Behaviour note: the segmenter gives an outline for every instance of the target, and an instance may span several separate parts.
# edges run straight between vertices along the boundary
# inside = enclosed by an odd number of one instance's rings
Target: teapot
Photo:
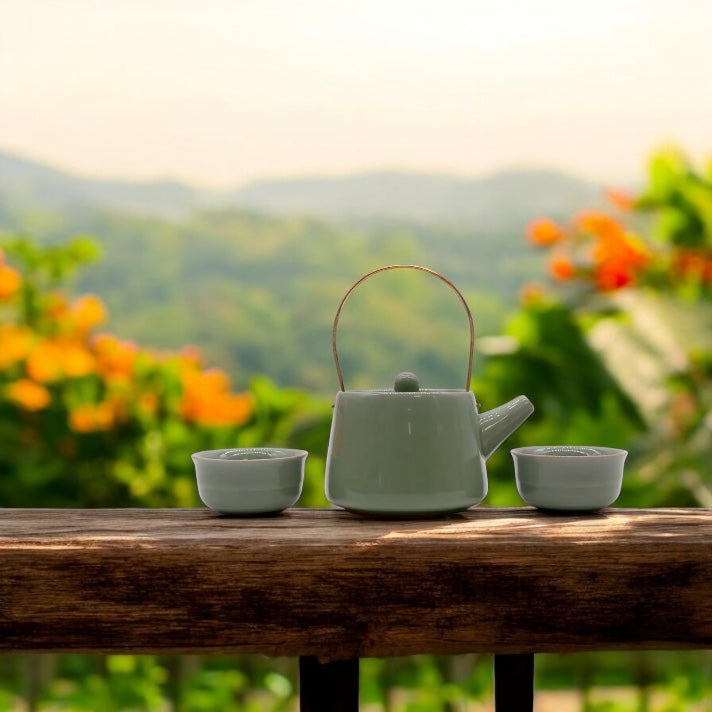
[[[417,265],[389,265],[367,273],[347,291],[338,307],[332,330],[332,350],[340,387],[335,399],[325,471],[325,495],[332,504],[357,513],[385,517],[438,516],[462,511],[481,502],[487,494],[486,460],[504,440],[526,420],[535,408],[524,395],[480,414],[470,385],[474,352],[474,325],[470,310],[463,296],[453,283],[434,270]],[[414,269],[433,275],[447,284],[455,293],[466,311],[470,332],[469,361],[464,389],[421,388],[416,374],[404,372],[395,377],[394,389],[346,390],[337,349],[337,332],[340,315],[348,298],[358,286],[375,274],[394,269]]]

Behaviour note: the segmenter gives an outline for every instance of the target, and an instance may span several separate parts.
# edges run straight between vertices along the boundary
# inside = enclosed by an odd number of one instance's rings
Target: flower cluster
[[[89,294],[70,300],[58,291],[37,293],[33,321],[23,317],[19,298],[23,285],[22,273],[7,264],[0,252],[0,398],[23,413],[50,411],[63,417],[67,428],[75,434],[117,430],[136,420],[176,417],[187,424],[208,428],[239,426],[250,419],[254,407],[251,394],[233,393],[227,374],[217,369],[204,369],[199,351],[187,348],[179,353],[162,353],[146,349],[107,333],[95,333],[107,320],[107,309],[99,297]]]
[[[529,225],[527,231],[528,240],[533,246],[550,249],[549,268],[550,276],[559,281],[578,279],[588,283],[601,292],[610,292],[636,284],[644,270],[652,263],[652,253],[638,235],[625,229],[621,222],[601,212],[587,212],[580,215],[567,227],[548,219],[537,219]]]
[[[252,396],[248,393],[234,394],[230,393],[230,383],[225,373],[219,369],[201,370],[187,364],[182,371],[183,396],[180,405],[180,411],[184,419],[189,422],[194,422],[209,426],[224,426],[244,423],[252,414],[254,405]]]

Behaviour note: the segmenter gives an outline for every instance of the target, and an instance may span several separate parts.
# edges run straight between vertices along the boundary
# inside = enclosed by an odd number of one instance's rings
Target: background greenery
[[[272,443],[310,450],[303,506],[324,506],[323,470],[335,384],[330,339],[334,310],[348,287],[369,269],[389,263],[418,262],[441,271],[465,292],[477,324],[477,359],[473,388],[485,410],[523,392],[536,404],[536,414],[489,460],[490,492],[484,505],[519,505],[507,449],[524,443],[590,443],[624,447],[630,451],[620,506],[711,506],[712,436],[708,415],[711,401],[712,173],[671,148],[652,156],[645,185],[636,195],[610,192],[605,210],[598,198],[576,192],[544,214],[529,214],[511,193],[511,210],[482,230],[465,210],[449,221],[435,210],[410,222],[398,217],[398,200],[389,214],[335,216],[291,216],[224,207],[183,214],[120,212],[69,182],[86,200],[61,201],[63,177],[53,174],[48,201],[30,189],[39,179],[25,173],[24,193],[0,191],[0,218],[4,227],[0,272],[0,488],[4,506],[198,506],[189,454],[207,447]],[[2,659],[0,705],[22,698],[31,709],[288,709],[295,703],[295,661],[243,657],[15,656]],[[398,271],[369,280],[350,300],[341,323],[339,343],[348,387],[386,386],[396,372],[413,369],[427,386],[460,387],[465,372],[466,320],[451,291],[425,274]],[[578,686],[586,709],[602,708],[585,693],[594,684],[636,684],[639,709],[648,709],[651,688],[666,685],[670,709],[684,709],[710,695],[710,657],[706,654],[621,654],[541,657],[538,686]],[[363,662],[363,699],[384,709],[451,710],[490,693],[490,662],[485,656],[423,657]],[[325,187],[299,185],[292,202],[304,206]]]

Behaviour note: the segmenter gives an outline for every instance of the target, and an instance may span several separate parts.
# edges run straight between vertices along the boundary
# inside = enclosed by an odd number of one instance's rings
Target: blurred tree
[[[6,506],[187,506],[197,504],[189,454],[206,448],[291,440],[297,430],[308,436],[312,424],[322,424],[326,415],[302,394],[282,392],[257,378],[250,389],[236,393],[224,371],[204,367],[199,349],[188,346],[176,352],[152,350],[97,330],[109,318],[102,300],[93,294],[70,298],[62,288],[70,273],[99,255],[93,241],[79,237],[62,246],[40,247],[25,237],[6,241],[0,255],[0,467],[0,501]]]

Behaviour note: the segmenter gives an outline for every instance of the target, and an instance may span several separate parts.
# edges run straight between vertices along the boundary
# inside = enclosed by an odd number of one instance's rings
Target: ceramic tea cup
[[[529,446],[510,450],[514,461],[516,483],[519,494],[526,503],[542,509],[572,511],[593,511],[613,504],[620,494],[627,451],[615,448],[592,446]]]
[[[277,513],[295,504],[301,493],[304,475],[304,466],[308,453],[303,450],[267,447],[257,448],[235,448],[203,451],[192,454],[200,498],[207,507],[224,514],[243,515],[253,515]]]

